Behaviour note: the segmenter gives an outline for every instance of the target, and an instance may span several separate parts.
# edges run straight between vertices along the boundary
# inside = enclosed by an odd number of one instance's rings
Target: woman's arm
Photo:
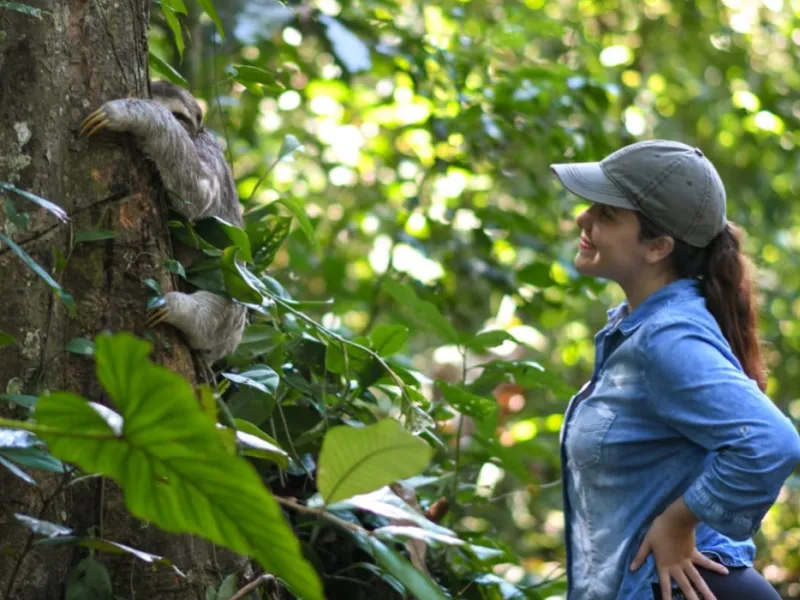
[[[657,416],[693,442],[716,454],[705,470],[689,487],[683,495],[685,506],[701,521],[732,539],[741,540],[751,537],[757,530],[766,512],[774,502],[784,482],[800,460],[800,437],[795,427],[742,371],[726,343],[703,325],[684,318],[674,318],[646,330],[641,357],[648,387],[647,402]]]

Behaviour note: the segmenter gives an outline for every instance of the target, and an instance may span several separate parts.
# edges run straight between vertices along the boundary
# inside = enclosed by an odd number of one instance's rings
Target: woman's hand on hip
[[[635,571],[643,564],[648,554],[653,553],[659,580],[663,600],[672,600],[671,581],[674,579],[688,600],[699,600],[697,590],[701,593],[704,600],[717,600],[695,567],[697,565],[724,575],[729,572],[726,568],[698,552],[695,546],[695,526],[699,521],[686,506],[681,497],[654,520],[642,542],[630,568]]]

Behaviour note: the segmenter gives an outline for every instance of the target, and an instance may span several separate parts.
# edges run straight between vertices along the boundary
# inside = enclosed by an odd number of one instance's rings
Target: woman
[[[571,401],[565,416],[562,447],[569,600],[703,599],[708,600],[779,600],[775,590],[751,567],[755,549],[751,538],[800,457],[800,437],[792,424],[764,394],[766,375],[759,348],[753,292],[737,229],[726,220],[726,191],[715,169],[699,149],[675,142],[655,140],[624,147],[598,163],[556,164],[551,168],[566,189],[593,204],[576,219],[582,231],[575,266],[581,274],[614,280],[625,291],[626,301],[609,313],[609,322],[597,335],[593,377]]]

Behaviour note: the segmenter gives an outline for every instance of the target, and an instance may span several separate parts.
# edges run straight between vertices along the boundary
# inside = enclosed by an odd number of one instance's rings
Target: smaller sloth
[[[180,87],[164,81],[152,81],[151,86],[152,99],[120,99],[108,101],[85,119],[81,126],[80,135],[90,137],[103,129],[131,133],[144,153],[154,164],[170,196],[173,209],[191,222],[216,216],[240,228],[243,224],[242,211],[231,171],[214,136],[204,128],[201,107],[191,93]],[[193,293],[167,292],[163,303],[148,312],[148,326],[166,322],[183,332],[190,347],[201,352],[210,364],[235,350],[241,340],[248,309],[235,301],[207,291],[197,291]]]

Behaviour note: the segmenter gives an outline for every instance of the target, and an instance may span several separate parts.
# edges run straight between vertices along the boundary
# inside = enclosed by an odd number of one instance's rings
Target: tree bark
[[[46,211],[19,197],[11,198],[17,210],[31,216],[26,232],[12,225],[5,200],[0,196],[0,228],[57,279],[74,300],[76,312],[73,316],[52,289],[7,246],[0,247],[0,281],[2,285],[1,331],[13,334],[17,343],[0,349],[0,392],[37,395],[48,390],[69,390],[96,401],[104,401],[91,358],[66,352],[66,342],[75,337],[91,338],[103,331],[127,330],[143,336],[148,289],[142,282],[149,277],[160,282],[165,291],[175,287],[162,263],[170,254],[164,197],[155,171],[141,156],[128,136],[111,136],[89,141],[76,137],[82,119],[108,99],[130,96],[148,97],[147,29],[150,3],[146,0],[34,0],[29,4],[43,11],[41,19],[0,6],[0,179],[57,203],[69,213],[71,221],[63,225]],[[96,554],[110,572],[116,597],[146,600],[200,598],[206,583],[218,584],[221,576],[233,569],[230,555],[221,569],[210,544],[192,537],[168,535],[127,515],[119,489],[112,481],[90,478],[68,486],[63,475],[29,471],[38,485],[28,485],[0,465],[0,600],[51,600],[64,597],[67,579],[73,566],[88,555],[88,549],[73,545],[45,546],[30,543],[35,539],[14,517],[15,512],[69,526],[77,536],[92,534],[170,559],[189,576],[184,580],[168,568],[153,572],[152,566],[128,555]],[[176,333],[162,328],[152,334],[155,360],[194,381],[195,369],[191,354]],[[115,231],[116,238],[74,245],[77,232],[98,229]],[[0,415],[24,418],[26,414],[0,401]],[[57,274],[54,249],[69,259],[65,270]]]

